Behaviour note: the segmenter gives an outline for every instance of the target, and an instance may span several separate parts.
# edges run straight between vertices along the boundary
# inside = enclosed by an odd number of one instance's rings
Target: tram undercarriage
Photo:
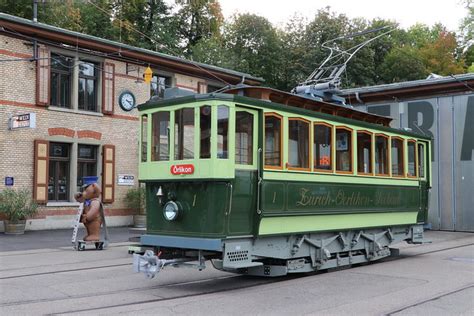
[[[143,255],[134,254],[134,272],[143,272],[151,279],[163,268],[167,266],[182,267],[192,267],[201,270],[205,268],[205,260],[210,260],[216,269],[235,273],[259,276],[281,276],[291,273],[302,273],[346,266],[378,260],[392,255],[394,251],[390,246],[403,241],[415,244],[420,244],[425,242],[423,238],[423,226],[418,225],[383,228],[353,230],[340,232],[314,233],[256,238],[238,238],[221,240],[222,251],[218,252],[202,249],[193,250],[189,249],[170,248],[165,246],[155,247],[156,251],[149,250]]]

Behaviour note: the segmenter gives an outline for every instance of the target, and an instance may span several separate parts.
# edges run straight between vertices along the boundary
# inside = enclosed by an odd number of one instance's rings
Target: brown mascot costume
[[[100,211],[101,205],[100,197],[101,193],[101,190],[96,182],[87,186],[82,193],[75,194],[75,199],[79,202],[84,203],[84,210],[81,219],[81,221],[84,225],[87,231],[87,236],[84,237],[83,241],[99,241],[100,237],[100,229],[102,220]]]

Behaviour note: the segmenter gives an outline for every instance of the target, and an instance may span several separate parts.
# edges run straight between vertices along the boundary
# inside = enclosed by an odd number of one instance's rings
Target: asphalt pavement
[[[71,229],[50,230],[30,231],[25,231],[25,235],[7,235],[3,233],[0,233],[0,252],[28,250],[50,248],[55,248],[71,246],[72,232],[74,231]],[[115,243],[128,242],[131,237],[136,235],[129,233],[130,229],[129,227],[112,227],[108,229],[110,242]],[[78,238],[81,239],[86,233],[82,227],[78,232]]]
[[[376,315],[474,315],[474,234],[430,231],[426,233],[427,239],[433,240],[431,244],[417,245],[399,244],[400,256],[365,265],[350,268],[276,278],[248,277],[215,270],[209,263],[204,271],[187,268],[166,268],[151,280],[132,272],[132,258],[128,251],[130,231],[126,228],[110,228],[111,244],[107,250],[74,251],[70,245],[71,230],[27,232],[24,236],[7,236],[0,233],[0,315],[61,315],[65,314],[84,315],[177,315]]]

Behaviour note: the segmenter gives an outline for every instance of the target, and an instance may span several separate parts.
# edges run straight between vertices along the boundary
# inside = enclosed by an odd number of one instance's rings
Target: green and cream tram
[[[134,268],[152,277],[165,265],[192,264],[202,270],[205,260],[211,260],[215,268],[238,273],[273,276],[331,268],[376,260],[390,255],[390,246],[398,242],[421,243],[423,239],[423,225],[427,219],[430,179],[430,138],[413,132],[389,128],[390,118],[362,112],[343,106],[310,99],[268,88],[241,87],[214,94],[199,94],[146,103],[139,106],[141,127],[139,180],[146,184],[147,232],[141,238],[141,244],[155,248],[142,256],[134,254]]]

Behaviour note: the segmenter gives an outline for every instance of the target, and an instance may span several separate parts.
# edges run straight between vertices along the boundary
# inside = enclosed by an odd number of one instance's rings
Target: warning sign
[[[148,66],[145,71],[144,74],[144,80],[146,83],[150,83],[152,79],[152,75],[153,73],[152,69]]]

